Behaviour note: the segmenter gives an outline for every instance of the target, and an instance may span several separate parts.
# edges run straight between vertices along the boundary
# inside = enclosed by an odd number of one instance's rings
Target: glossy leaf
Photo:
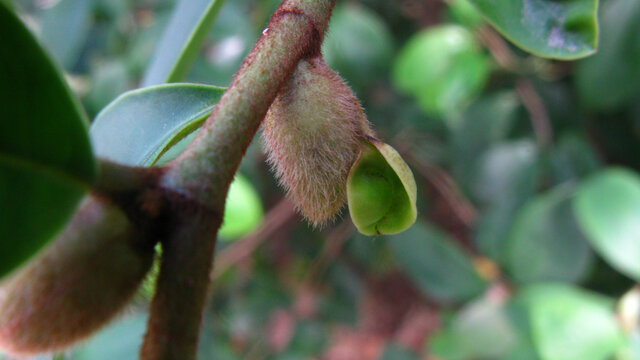
[[[142,82],[143,87],[170,82],[182,81],[193,63],[220,9],[226,0],[181,0],[177,4],[169,23],[153,57],[153,61],[149,66]]]
[[[569,285],[550,283],[544,283],[527,287],[520,291],[513,300],[513,306],[526,318],[533,343],[541,359],[584,360],[594,360],[610,358],[624,343],[613,312],[613,302],[608,298],[573,287]]]
[[[98,114],[91,127],[90,134],[96,154],[113,161],[129,165],[148,166],[154,163],[166,149],[199,127],[210,113],[225,89],[216,87],[191,84],[167,84],[131,91],[120,96]]]
[[[593,54],[596,50],[598,42],[598,35],[597,14],[598,0],[514,0],[510,1],[494,0],[470,0],[492,25],[507,38],[520,47],[529,52],[542,57],[567,60],[580,58]]]
[[[586,106],[599,110],[611,110],[618,106],[631,102],[637,94],[640,88],[640,29],[637,25],[640,17],[640,2],[633,0],[616,0],[603,3],[602,15],[600,23],[601,33],[600,45],[597,53],[592,57],[585,59],[579,63],[576,69],[576,87],[579,97]]]
[[[461,249],[454,245],[453,240],[437,229],[424,223],[418,223],[404,233],[390,237],[388,242],[394,257],[399,265],[427,297],[446,302],[467,300],[483,291],[486,285],[485,281],[481,279],[475,270],[468,256],[463,253]]]
[[[640,175],[629,170],[618,168],[614,168],[597,173],[580,186],[574,204],[575,213],[582,230],[598,253],[614,268],[637,281],[640,281],[640,230]]]
[[[520,283],[555,280],[560,281],[576,282],[584,278],[593,260],[593,254],[590,246],[576,224],[572,208],[571,198],[575,189],[571,186],[561,185],[548,192],[531,199],[518,213],[505,244],[505,259],[507,268],[514,280]]]
[[[415,180],[410,169],[394,148],[377,140],[363,142],[361,153],[352,168],[347,179],[347,199],[351,218],[358,231],[366,235],[394,234],[404,231],[415,222],[417,215],[416,203],[417,191]]]
[[[45,244],[65,223],[95,176],[96,168],[86,130],[86,117],[56,68],[20,20],[4,4],[0,3],[0,63],[0,107],[3,116],[0,122],[0,277],[27,259]]]
[[[473,34],[463,26],[448,24],[429,28],[413,36],[403,48],[398,56],[394,65],[392,80],[395,86],[403,92],[416,98],[422,109],[429,114],[438,115],[449,115],[456,114],[465,106],[482,90],[489,74],[489,64],[487,56],[483,53]]]

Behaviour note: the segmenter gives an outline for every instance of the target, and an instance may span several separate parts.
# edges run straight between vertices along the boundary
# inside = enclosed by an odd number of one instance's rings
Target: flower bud
[[[294,73],[283,86],[268,112],[263,125],[263,136],[268,159],[281,183],[287,191],[288,196],[303,215],[315,225],[319,226],[334,217],[346,201],[346,181],[349,171],[358,155],[362,137],[373,135],[361,106],[351,90],[336,73],[331,70],[320,57],[300,61]]]
[[[120,210],[105,202],[94,198],[85,201],[71,222],[55,241],[23,268],[3,282],[0,287],[0,349],[16,355],[24,355],[59,350],[90,334],[104,324],[124,306],[134,293],[152,263],[154,249],[137,246],[138,232]]]

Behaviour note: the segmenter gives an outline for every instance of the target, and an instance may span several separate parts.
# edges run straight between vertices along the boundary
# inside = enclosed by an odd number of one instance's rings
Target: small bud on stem
[[[263,136],[268,159],[282,185],[286,188],[288,196],[304,216],[316,226],[320,226],[335,216],[346,201],[346,181],[350,168],[359,154],[361,139],[365,136],[374,136],[361,106],[351,90],[338,75],[329,68],[321,57],[301,60],[296,70],[284,86],[271,106],[265,119]]]

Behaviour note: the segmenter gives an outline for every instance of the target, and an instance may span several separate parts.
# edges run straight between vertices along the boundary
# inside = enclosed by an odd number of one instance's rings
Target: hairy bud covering
[[[52,244],[23,268],[0,284],[0,349],[16,355],[25,355],[61,349],[93,332],[113,316],[128,302],[149,269],[153,258],[153,249],[143,249],[134,245],[139,233],[120,210],[94,198],[85,201],[69,225]]]
[[[371,136],[372,131],[360,104],[350,89],[337,74],[330,69],[320,57],[300,61],[294,73],[281,90],[265,117],[263,136],[268,159],[282,185],[286,188],[288,197],[293,201],[297,208],[309,221],[318,226],[335,216],[346,201],[346,180],[351,167],[360,152],[361,138],[366,135]]]

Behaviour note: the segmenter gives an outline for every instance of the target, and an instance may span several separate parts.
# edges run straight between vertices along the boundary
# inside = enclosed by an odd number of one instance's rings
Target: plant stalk
[[[272,17],[268,27],[243,63],[238,73],[195,139],[182,155],[169,164],[160,181],[160,186],[170,203],[170,232],[163,241],[164,251],[158,284],[152,304],[148,327],[141,353],[141,359],[195,359],[202,312],[205,305],[216,235],[222,219],[227,191],[243,156],[282,84],[290,77],[300,59],[319,54],[321,44],[335,0],[285,0]]]

